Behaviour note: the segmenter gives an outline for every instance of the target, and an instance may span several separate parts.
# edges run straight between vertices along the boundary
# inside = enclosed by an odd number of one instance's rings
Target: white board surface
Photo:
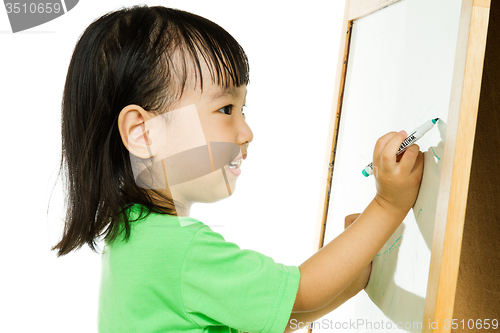
[[[422,324],[429,269],[433,229],[447,120],[448,115],[460,15],[462,0],[402,0],[383,9],[354,21],[350,47],[331,194],[325,236],[325,245],[342,232],[345,216],[354,213],[361,213],[373,198],[376,192],[373,176],[366,178],[360,174],[365,165],[371,162],[374,146],[379,137],[390,131],[405,130],[409,132],[428,120],[438,117],[442,120],[418,142],[425,156],[423,180],[417,202],[404,221],[375,258],[369,284],[367,289],[335,311],[319,320],[322,324],[314,332],[330,331],[342,327],[341,332],[421,332]]]

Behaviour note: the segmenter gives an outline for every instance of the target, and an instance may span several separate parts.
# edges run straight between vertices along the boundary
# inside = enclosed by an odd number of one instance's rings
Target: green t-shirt
[[[223,237],[195,218],[172,216],[152,213],[147,217],[131,223],[131,234],[128,242],[123,241],[121,234],[109,245],[106,241],[103,249],[98,310],[98,323],[99,333],[227,332],[283,332],[290,316],[297,292],[301,273],[297,266],[289,266],[277,263],[271,258],[255,251],[239,248],[236,244],[225,241]],[[140,205],[136,204],[129,209],[129,216],[135,220],[139,215]]]

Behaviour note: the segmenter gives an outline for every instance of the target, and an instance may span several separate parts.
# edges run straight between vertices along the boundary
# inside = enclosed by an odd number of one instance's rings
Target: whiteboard
[[[405,130],[409,132],[428,120],[438,117],[442,120],[417,143],[424,152],[424,173],[420,192],[415,205],[406,218],[375,258],[369,283],[366,292],[362,291],[352,300],[345,303],[343,312],[338,309],[322,318],[329,320],[328,331],[337,323],[356,322],[356,325],[343,326],[343,332],[389,331],[412,332],[421,332],[427,287],[434,221],[449,107],[462,0],[402,0],[383,9],[354,21],[350,45],[331,193],[325,235],[325,245],[343,231],[344,217],[353,213],[361,213],[376,194],[374,176],[366,178],[360,172],[371,160],[376,139],[390,131]]]

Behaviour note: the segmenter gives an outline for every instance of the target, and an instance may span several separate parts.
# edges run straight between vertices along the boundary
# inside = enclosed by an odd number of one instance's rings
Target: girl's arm
[[[313,311],[323,307],[339,295],[362,271],[373,259],[382,247],[397,228],[405,215],[387,215],[374,199],[365,210],[351,226],[298,267],[301,273],[298,291],[294,306],[292,311]]]
[[[371,271],[372,264],[370,263],[356,279],[353,283],[352,283],[339,295],[331,301],[324,307],[318,310],[309,312],[292,312],[288,322],[288,324],[284,332],[287,333],[306,327],[308,324],[313,322],[329,313],[345,302],[367,286]],[[360,214],[352,214],[345,217],[345,230],[358,218]]]
[[[366,287],[371,271],[371,263],[355,281],[324,307],[315,311],[307,312],[292,312],[287,326],[283,333],[289,333],[306,327],[308,324],[313,322],[329,313],[357,294],[361,290]]]
[[[374,173],[376,181],[377,193],[374,199],[350,227],[299,266],[301,276],[296,298],[292,312],[314,311],[322,308],[331,302],[362,273],[403,220],[415,201],[418,193],[423,170],[423,156],[417,145],[411,146],[402,156],[398,163],[395,156],[399,147],[406,137],[406,133],[402,132],[398,133],[392,132],[387,134],[378,140],[374,152]]]

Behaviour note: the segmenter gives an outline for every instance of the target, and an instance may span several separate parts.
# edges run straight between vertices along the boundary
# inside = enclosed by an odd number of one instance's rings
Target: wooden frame
[[[473,149],[482,149],[474,148],[477,119],[483,74],[483,68],[490,15],[491,0],[463,0],[462,4],[457,44],[445,146],[436,213],[429,274],[423,324],[423,332],[433,331],[426,323],[453,319],[461,254],[463,232],[466,219],[466,208],[472,201],[478,205],[478,200],[468,200],[468,193]],[[324,240],[339,128],[348,60],[353,21],[399,1],[400,0],[346,0],[340,47],[334,89],[334,97],[328,135],[333,140],[328,142],[325,157],[321,198],[325,198],[319,204],[314,244],[319,244],[314,250],[319,250],[324,244]],[[451,332],[441,324],[435,332]],[[484,117],[494,117],[491,106]],[[492,130],[500,137],[498,126]],[[500,176],[495,180],[500,188]],[[500,265],[500,255],[494,259]],[[496,228],[500,235],[500,222]],[[496,292],[500,294],[500,281]],[[500,16],[498,10],[495,17]]]

